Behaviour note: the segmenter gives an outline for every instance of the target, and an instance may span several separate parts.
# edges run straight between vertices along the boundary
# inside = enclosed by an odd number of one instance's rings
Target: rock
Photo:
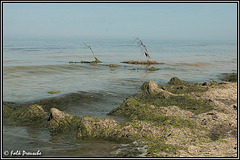
[[[29,107],[27,111],[20,115],[20,118],[23,119],[39,119],[44,118],[47,114],[42,107],[43,106],[37,105],[33,105]]]
[[[72,129],[76,129],[76,128],[79,124],[79,122],[81,119],[73,115],[69,114],[66,113],[55,108],[51,108],[50,113],[49,120],[50,122],[49,127],[50,131],[54,132],[58,131],[59,132],[68,130]]]
[[[147,70],[154,71],[159,70],[157,68],[153,67],[152,67]]]
[[[156,83],[152,80],[151,79],[148,83],[144,83],[142,87],[141,87],[143,90],[139,97],[144,98],[144,97],[157,95],[162,97],[164,98],[168,98],[169,96],[173,96],[174,94],[170,92],[166,91],[161,88],[160,89],[157,83]]]
[[[168,83],[168,84],[173,85],[185,84],[185,82],[184,81],[179,79],[180,78],[174,77],[172,78],[171,78],[169,82]]]
[[[110,134],[116,129],[117,129],[118,124],[115,120],[107,118],[103,118],[91,117],[86,116],[81,119],[80,124],[78,131],[78,137],[91,137],[106,138],[114,136],[114,135]]]

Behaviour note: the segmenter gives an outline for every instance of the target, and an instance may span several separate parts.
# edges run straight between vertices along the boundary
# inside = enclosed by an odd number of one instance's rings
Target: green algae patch
[[[159,126],[166,126],[171,125],[177,128],[184,128],[182,127],[195,128],[202,129],[198,124],[192,121],[182,117],[178,116],[169,116],[163,115],[161,110],[154,106],[149,104],[143,104],[140,102],[135,98],[127,98],[129,99],[125,99],[123,103],[117,108],[111,111],[109,114],[115,115],[119,115],[128,117],[133,120],[144,120],[148,122],[152,122],[154,125]]]
[[[190,111],[194,113],[195,114],[199,114],[207,112],[212,110],[214,108],[213,107],[209,101],[202,99],[195,99],[189,96],[188,94],[194,92],[203,92],[208,90],[207,86],[202,86],[202,84],[196,83],[188,83],[177,78],[178,77],[174,77],[172,78],[171,78],[167,85],[164,86],[158,85],[154,82],[150,80],[149,82],[144,82],[142,86],[141,87],[142,91],[135,100],[136,99],[135,103],[138,102],[138,105],[144,104],[153,105],[157,107],[161,107],[176,106],[180,107],[182,109]]]
[[[202,99],[194,99],[187,95],[179,95],[175,96],[170,96],[170,97],[166,99],[162,98],[148,97],[144,99],[139,99],[140,104],[141,103],[148,104],[160,107],[163,106],[165,107],[170,106],[178,106],[179,108],[193,112],[195,114],[199,114],[207,112],[212,110],[213,108],[213,107],[209,101]]]
[[[59,90],[52,90],[54,91],[50,91],[47,93],[52,94],[56,94],[62,92]]]
[[[230,82],[237,82],[238,78],[238,77],[237,73],[222,73],[224,74],[220,75],[220,79],[223,81]]]

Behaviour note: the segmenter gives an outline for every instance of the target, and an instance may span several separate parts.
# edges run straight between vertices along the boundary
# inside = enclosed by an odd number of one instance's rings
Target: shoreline
[[[159,85],[152,81],[146,82],[141,87],[142,91],[138,96],[126,98],[120,106],[112,110],[109,114],[127,117],[130,121],[120,123],[112,119],[108,118],[89,117],[89,116],[80,117],[64,112],[61,108],[49,107],[47,108],[40,105],[36,105],[26,106],[20,109],[15,109],[3,104],[3,118],[8,121],[18,121],[23,124],[35,123],[38,124],[44,123],[42,127],[47,127],[51,133],[62,133],[66,134],[70,131],[76,133],[78,138],[97,138],[116,141],[128,141],[132,149],[127,153],[119,153],[118,156],[133,157],[188,157],[207,157],[212,156],[223,157],[227,156],[234,157],[238,154],[235,148],[237,131],[236,132],[237,122],[237,82],[218,82],[211,81],[202,83],[192,83],[183,81],[175,77],[170,79],[167,85]],[[202,152],[194,152],[198,150]],[[228,153],[225,151],[232,151]]]

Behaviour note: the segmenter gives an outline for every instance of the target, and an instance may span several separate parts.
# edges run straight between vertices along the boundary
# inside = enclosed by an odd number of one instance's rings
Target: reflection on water
[[[56,106],[60,107],[68,113],[81,117],[85,115],[101,117],[106,117],[113,118],[121,122],[127,120],[120,117],[108,116],[107,113],[121,104],[124,99],[139,92],[140,88],[144,81],[153,80],[158,83],[167,83],[171,77],[178,77],[183,80],[193,82],[204,82],[210,80],[220,81],[217,75],[221,73],[229,73],[237,70],[237,51],[236,43],[231,42],[187,41],[143,40],[148,49],[152,59],[166,64],[157,65],[153,65],[158,71],[149,71],[148,69],[153,66],[141,65],[123,64],[122,61],[135,60],[146,60],[146,58],[140,51],[140,47],[129,40],[97,40],[67,39],[63,40],[58,39],[54,40],[20,40],[4,41],[3,48],[3,101],[27,103],[38,103],[49,108]],[[109,157],[111,152],[116,148],[117,143],[101,140],[84,140],[78,139],[73,134],[71,137],[60,135],[51,135],[46,128],[39,128],[31,126],[17,126],[4,123],[3,128],[3,150],[19,150],[36,151],[40,149],[44,156],[63,157]],[[69,61],[92,61],[94,59],[90,51],[84,46],[80,45],[80,41],[84,41],[94,49],[95,54],[103,63],[95,65],[76,63],[69,63]],[[48,92],[53,90],[60,90],[61,92],[57,94],[49,94]],[[113,68],[106,65],[118,63],[119,67]]]

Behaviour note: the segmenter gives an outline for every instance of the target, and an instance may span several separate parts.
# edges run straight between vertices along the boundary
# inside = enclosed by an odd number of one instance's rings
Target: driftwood
[[[69,61],[69,63],[91,63],[92,64],[101,63],[101,62],[95,55],[91,47],[86,44],[87,43],[82,42],[85,46],[89,48],[95,59],[95,61],[81,61],[79,62]]]
[[[89,48],[93,55],[95,59],[96,60],[89,63],[95,62],[97,63],[101,63],[101,62],[95,55],[93,51],[90,46],[89,46],[83,42],[84,45]],[[83,64],[85,62],[84,60]]]

